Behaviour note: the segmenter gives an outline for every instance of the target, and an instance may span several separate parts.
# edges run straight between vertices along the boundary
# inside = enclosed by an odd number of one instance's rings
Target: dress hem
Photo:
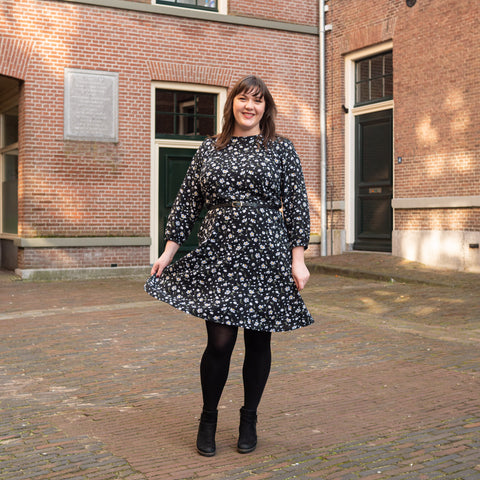
[[[256,331],[276,333],[287,332],[297,330],[300,328],[306,327],[314,323],[313,317],[310,322],[301,324],[296,324],[289,328],[276,329],[274,328],[268,329],[252,328],[249,326],[242,325],[238,325],[219,320],[215,320],[207,315],[201,316],[192,309],[187,308],[179,302],[175,302],[175,300],[170,297],[168,300],[165,298],[161,298],[145,289],[147,293],[155,299],[162,302],[167,304],[180,311],[204,321],[210,321],[214,323],[237,327]]]

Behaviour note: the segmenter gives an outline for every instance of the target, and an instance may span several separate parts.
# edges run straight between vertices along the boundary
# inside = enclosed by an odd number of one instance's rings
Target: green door
[[[393,146],[392,110],[385,111],[362,115],[356,117],[356,177],[355,188],[356,192],[355,205],[356,212],[355,219],[355,237],[354,250],[382,251],[390,252],[392,247],[392,220],[393,216],[391,204],[392,196],[392,180]]]
[[[164,236],[167,219],[176,196],[195,152],[197,148],[165,148],[159,147],[159,236],[158,255],[162,254],[165,244]],[[198,244],[197,239],[197,235],[200,223],[206,213],[202,211],[199,220],[195,225],[191,234],[187,240],[180,248],[174,260],[176,260],[195,248]]]

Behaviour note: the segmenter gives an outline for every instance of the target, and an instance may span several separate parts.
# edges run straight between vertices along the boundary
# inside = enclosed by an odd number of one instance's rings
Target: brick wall
[[[0,42],[17,42],[16,54],[26,67],[21,104],[19,179],[19,233],[22,237],[63,236],[150,236],[151,80],[179,81],[179,73],[166,68],[160,69],[165,78],[152,78],[152,64],[185,65],[189,74],[184,81],[195,83],[205,83],[205,70],[231,73],[229,77],[218,75],[220,86],[228,87],[241,76],[252,72],[264,77],[279,106],[278,130],[294,141],[304,166],[312,207],[312,231],[319,231],[320,209],[318,118],[318,40],[317,36],[179,18],[170,16],[44,0],[7,0],[2,3],[3,14],[0,18]],[[119,142],[115,144],[65,141],[63,137],[63,105],[64,71],[65,67],[119,72]],[[96,266],[97,262],[88,249],[58,253],[37,249],[21,253],[20,267],[61,265],[63,261],[70,266]],[[115,254],[109,255],[106,264],[131,265],[132,256],[123,255],[118,248]],[[138,264],[148,263],[143,254],[136,256]],[[6,72],[0,61],[0,74],[11,74],[12,68]]]
[[[446,0],[418,0],[414,8],[408,8],[404,1],[379,0],[374,2],[359,0],[330,0],[326,21],[334,26],[332,32],[327,33],[328,169],[329,194],[337,201],[345,198],[345,116],[341,107],[345,100],[345,76],[344,55],[387,41],[393,41],[394,83],[394,158],[400,155],[403,159],[401,164],[394,163],[394,196],[398,198],[480,195],[480,145],[478,136],[480,91],[478,46],[480,42],[480,3],[476,0],[462,0],[453,4]],[[395,229],[436,229],[479,230],[479,209],[464,209],[395,210]]]
[[[395,226],[396,230],[417,230],[456,231],[463,231],[476,232],[480,231],[480,209],[476,208],[468,208],[458,209],[450,208],[448,209],[445,208],[441,209],[429,209],[399,210],[396,214],[396,221]]]
[[[254,0],[228,0],[228,10],[229,14],[268,19],[307,25],[318,26],[318,2],[313,1],[297,0],[288,1],[282,0],[272,0],[266,1]]]
[[[84,248],[60,248],[24,249],[20,249],[19,254],[19,268],[23,269],[60,268],[105,267],[110,267],[114,264],[125,267],[129,266],[148,265],[149,261],[149,247],[86,247]]]
[[[235,15],[273,20],[278,21],[289,22],[304,25],[309,25],[318,26],[318,5],[316,1],[294,0],[289,1],[283,0],[227,0],[228,15]],[[131,2],[148,4],[152,4],[152,0],[126,0]]]
[[[480,4],[474,0],[464,0],[455,3],[454,9],[449,1],[420,2],[413,8],[407,9],[399,16],[396,26],[394,54],[395,102],[395,154],[403,157],[403,163],[395,167],[396,197],[472,195],[480,195],[480,145],[478,139],[480,88],[478,77],[480,73],[480,62],[477,48],[480,43]]]
[[[345,114],[341,106],[345,104],[345,64],[344,55],[391,39],[396,19],[401,2],[393,2],[389,0],[381,0],[373,2],[367,2],[360,0],[331,0],[327,2],[329,10],[326,14],[326,23],[332,25],[332,31],[326,34],[326,69],[327,127],[327,146],[328,168],[327,172],[328,198],[339,202],[345,198]],[[345,227],[337,224],[337,227]]]

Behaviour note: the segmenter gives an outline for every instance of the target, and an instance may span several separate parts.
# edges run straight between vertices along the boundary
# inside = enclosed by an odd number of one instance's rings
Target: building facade
[[[311,208],[312,244],[308,254],[317,255],[325,207],[327,255],[351,251],[382,251],[435,266],[480,272],[480,173],[478,127],[479,82],[480,6],[476,0],[461,0],[453,5],[445,0],[332,0],[306,1],[185,0],[4,0],[0,7],[0,155],[1,169],[0,249],[3,268],[14,269],[25,278],[50,270],[55,277],[65,272],[111,272],[150,265],[162,249],[164,221],[189,160],[204,137],[220,131],[222,110],[228,89],[243,75],[256,73],[266,80],[278,105],[278,131],[294,141],[304,169]],[[326,139],[326,185],[322,186],[321,140]],[[326,96],[326,130],[321,132],[321,88]],[[321,38],[325,38],[325,84],[320,76]],[[323,6],[326,26],[319,24]]]
[[[327,5],[326,61],[328,198],[329,253],[347,250],[389,250],[395,255],[435,266],[480,272],[480,149],[478,128],[480,93],[478,47],[480,43],[480,3],[474,0],[462,0],[453,4],[445,0],[377,0],[373,2],[358,0],[329,0]]]
[[[148,266],[157,257],[162,247],[164,221],[189,160],[205,135],[214,134],[221,129],[221,115],[227,91],[240,77],[255,72],[267,82],[278,104],[278,131],[293,140],[301,157],[311,195],[313,231],[318,223],[318,135],[318,6],[303,1],[270,3],[254,9],[243,0],[138,2],[125,0],[9,0],[2,2],[0,21],[0,81],[3,142],[2,147],[2,266],[16,269],[24,278],[48,269],[56,271]]]

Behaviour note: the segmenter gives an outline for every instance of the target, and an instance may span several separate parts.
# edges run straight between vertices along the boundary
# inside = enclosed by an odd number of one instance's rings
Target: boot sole
[[[215,456],[216,452],[216,451],[211,452],[207,452],[200,450],[197,447],[197,452],[202,456],[207,457],[211,457]]]
[[[243,448],[238,448],[237,446],[237,451],[242,454],[245,454],[253,452],[256,449],[257,445],[254,446],[247,449]]]

